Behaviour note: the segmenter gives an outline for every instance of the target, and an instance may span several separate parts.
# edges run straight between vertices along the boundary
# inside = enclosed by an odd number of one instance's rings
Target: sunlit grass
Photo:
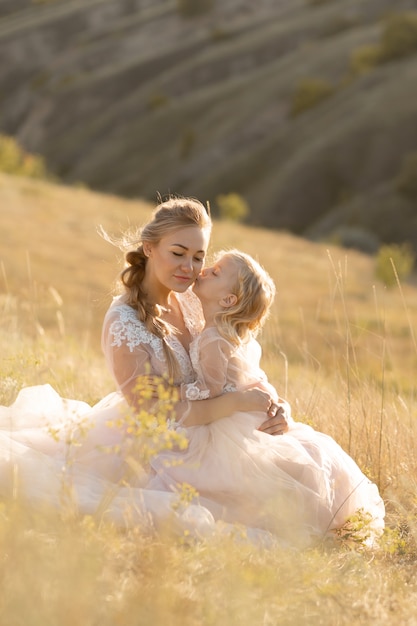
[[[374,277],[374,259],[355,252],[319,246],[289,235],[228,224],[215,224],[212,248],[239,247],[259,258],[276,281],[279,295],[262,337],[265,370],[282,395],[290,401],[295,417],[334,437],[379,486],[387,507],[387,530],[378,548],[371,551],[347,538],[337,545],[322,545],[303,551],[254,547],[239,539],[223,537],[195,542],[166,535],[151,537],[138,526],[124,532],[103,520],[29,508],[18,500],[3,502],[0,509],[1,566],[0,622],[8,626],[69,625],[238,625],[314,624],[327,625],[413,623],[416,603],[417,478],[416,439],[417,408],[415,375],[417,356],[414,337],[417,290],[410,284],[400,284],[387,291]],[[0,227],[9,239],[1,251],[2,277],[0,296],[0,404],[10,404],[23,386],[50,383],[62,396],[84,400],[92,404],[114,389],[98,344],[101,322],[121,256],[95,233],[99,223],[115,234],[129,222],[141,224],[150,210],[146,205],[48,185],[0,177],[0,197],[9,199],[7,212],[0,208]],[[20,210],[20,219],[13,218],[13,208]]]

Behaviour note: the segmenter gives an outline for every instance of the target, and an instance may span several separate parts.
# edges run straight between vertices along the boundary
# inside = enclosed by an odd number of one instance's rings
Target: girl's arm
[[[222,395],[227,388],[228,378],[228,365],[232,357],[235,347],[228,341],[219,335],[216,329],[209,328],[204,330],[194,342],[190,345],[190,353],[197,377],[195,381],[191,383],[183,383],[180,387],[182,400],[199,401],[210,398],[214,398]]]

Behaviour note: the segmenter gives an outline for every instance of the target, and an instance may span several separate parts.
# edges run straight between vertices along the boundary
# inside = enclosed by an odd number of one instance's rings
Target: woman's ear
[[[234,294],[227,294],[229,295],[225,296],[219,301],[220,305],[226,308],[229,308],[235,305],[237,301],[237,296]]]

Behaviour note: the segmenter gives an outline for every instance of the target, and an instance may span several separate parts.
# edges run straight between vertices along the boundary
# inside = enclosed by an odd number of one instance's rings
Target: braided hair
[[[180,373],[178,362],[172,349],[166,341],[166,336],[170,333],[175,332],[175,329],[161,318],[161,306],[147,301],[147,296],[143,289],[143,281],[145,274],[147,260],[142,243],[147,242],[156,244],[165,236],[171,232],[185,227],[196,226],[203,230],[210,232],[212,224],[210,216],[203,204],[194,198],[172,197],[157,206],[153,212],[151,220],[141,229],[132,243],[136,249],[129,250],[125,256],[126,266],[121,273],[120,278],[125,290],[125,302],[137,311],[138,318],[146,325],[146,329],[161,339],[170,377],[174,378]]]

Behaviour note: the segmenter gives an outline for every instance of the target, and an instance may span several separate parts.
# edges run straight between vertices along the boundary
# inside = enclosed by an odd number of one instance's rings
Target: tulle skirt
[[[186,451],[163,451],[151,461],[156,475],[149,482],[149,487],[176,491],[189,482],[200,495],[222,506],[222,519],[264,529],[292,544],[309,544],[312,539],[323,539],[333,535],[348,522],[356,524],[356,530],[371,544],[384,528],[384,505],[377,488],[362,472],[352,458],[330,437],[304,424],[291,420],[289,431],[283,435],[273,437],[257,430],[265,418],[261,414],[238,413],[206,426],[196,426],[185,430],[189,442]]]
[[[384,506],[376,486],[367,479],[353,460],[329,437],[303,424],[292,422],[289,433],[274,437],[256,430],[263,418],[258,414],[237,414],[209,425],[183,429],[181,433],[188,443],[185,448],[162,449],[149,460],[141,456],[140,438],[133,441],[126,417],[128,408],[120,393],[111,394],[93,407],[83,402],[61,398],[48,384],[23,389],[10,407],[0,407],[0,498],[21,498],[35,506],[43,504],[57,508],[71,504],[79,513],[98,516],[121,526],[138,525],[151,531],[158,530],[194,537],[208,537],[218,532],[229,533],[241,529],[251,540],[265,544],[274,539],[292,545],[308,545],[312,539],[323,538],[342,526],[348,518],[360,511],[369,519],[370,536],[377,536],[383,528]]]

